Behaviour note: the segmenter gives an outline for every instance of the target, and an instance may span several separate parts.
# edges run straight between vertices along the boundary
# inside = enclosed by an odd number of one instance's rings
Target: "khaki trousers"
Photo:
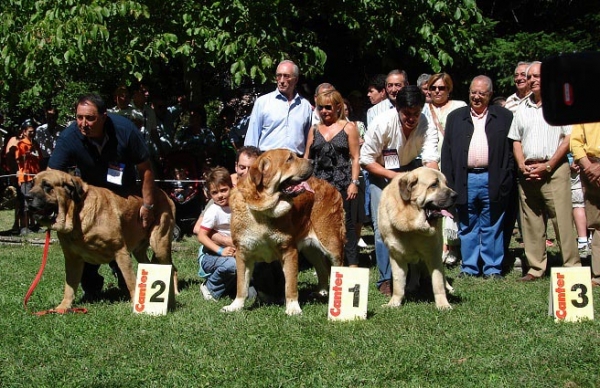
[[[565,161],[556,168],[549,177],[540,181],[527,181],[521,176],[519,180],[520,209],[525,256],[529,267],[528,273],[537,277],[543,276],[547,266],[547,255],[545,242],[546,236],[546,224],[545,215],[552,223],[556,234],[556,238],[561,252],[564,266],[581,266],[574,227],[571,196],[570,171],[569,164]]]
[[[585,209],[588,229],[593,229],[591,250],[592,252],[592,261],[591,266],[592,278],[600,280],[600,188],[592,184],[585,178],[584,174],[581,174],[582,187],[583,187],[585,203]]]

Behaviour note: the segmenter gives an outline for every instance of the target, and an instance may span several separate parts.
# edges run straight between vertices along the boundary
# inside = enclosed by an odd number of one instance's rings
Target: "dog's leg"
[[[443,270],[443,267],[436,267],[431,270],[432,286],[436,305],[439,310],[446,310],[452,308],[447,299],[446,292],[447,281],[446,281]],[[443,264],[440,265],[443,266]]]
[[[55,310],[64,311],[72,307],[73,301],[82,276],[84,266],[84,262],[77,257],[73,257],[69,254],[65,253],[65,261],[66,279],[63,300],[56,308]]]
[[[172,277],[174,294],[179,296],[178,281],[178,275],[177,270],[172,261],[172,227],[167,228],[154,228],[149,239],[149,245],[152,249],[153,253],[152,263],[156,261],[161,264],[172,265],[173,271],[173,279]],[[144,262],[148,262],[147,253],[146,253],[148,245],[143,249],[143,257],[147,260]],[[141,262],[139,258],[137,262]],[[161,219],[161,225],[163,223]],[[167,224],[167,221],[163,222]]]
[[[298,300],[298,251],[295,249],[290,249],[283,254],[283,268],[285,280],[286,313],[288,315],[300,315],[302,312]]]
[[[327,296],[329,288],[328,284],[331,267],[330,262],[338,262],[328,253],[324,252],[320,249],[310,246],[309,246],[302,249],[302,253],[315,269],[318,281],[318,294],[321,296]]]
[[[386,306],[391,307],[399,307],[403,301],[405,293],[406,281],[408,270],[408,264],[404,262],[399,263],[395,258],[391,257],[391,251],[390,253],[390,261],[392,272],[392,296],[390,300]]]
[[[115,259],[119,268],[120,269],[130,294],[130,299],[133,304],[133,300],[134,301],[136,277],[134,273],[131,259],[128,251],[125,248],[115,254]]]
[[[231,312],[238,311],[244,308],[245,302],[248,296],[248,291],[252,274],[254,267],[254,262],[252,261],[246,262],[246,260],[239,251],[236,254],[237,280],[237,286],[236,297],[230,305],[222,307],[221,312]]]

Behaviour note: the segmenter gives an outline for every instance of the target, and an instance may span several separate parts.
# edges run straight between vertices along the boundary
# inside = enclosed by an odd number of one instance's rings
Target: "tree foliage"
[[[202,94],[218,94],[220,89],[235,87],[245,83],[262,84],[271,79],[276,62],[289,57],[298,63],[306,77],[313,78],[323,74],[330,50],[339,45],[352,48],[353,60],[363,61],[367,58],[401,57],[424,62],[435,70],[451,65],[456,57],[472,51],[476,43],[475,29],[484,21],[473,0],[404,0],[335,0],[327,2],[311,0],[211,0],[138,0],[64,0],[60,2],[45,0],[3,0],[0,6],[0,62],[2,73],[0,88],[1,109],[22,113],[33,111],[71,85],[90,84],[106,93],[120,83],[130,83],[136,80],[164,77],[165,71],[181,79],[186,88],[198,88]]]

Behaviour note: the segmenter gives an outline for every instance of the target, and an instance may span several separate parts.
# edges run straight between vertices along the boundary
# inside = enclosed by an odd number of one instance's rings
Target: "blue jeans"
[[[505,212],[505,203],[492,203],[489,198],[488,171],[479,173],[468,173],[467,194],[467,204],[457,206],[459,218],[459,236],[461,243],[462,264],[461,271],[472,275],[480,275],[479,258],[483,261],[483,275],[501,274],[504,255],[503,223]]]
[[[365,170],[361,169],[361,173],[363,177],[363,181],[364,185],[364,197],[365,217],[368,217],[367,218],[371,217],[371,213],[370,204],[371,201],[370,196],[371,198],[370,191],[370,185],[369,172]]]
[[[392,275],[390,264],[389,251],[382,239],[378,227],[378,210],[382,191],[387,183],[385,179],[373,176],[370,177],[370,185],[371,217],[373,226],[376,258],[379,274],[379,279],[377,283],[378,288],[384,281],[391,281]]]
[[[200,255],[198,259],[201,268],[200,275],[206,278],[206,286],[214,298],[218,299],[224,295],[233,295],[236,291],[236,273],[236,261],[234,257],[217,256],[211,254],[205,253]]]

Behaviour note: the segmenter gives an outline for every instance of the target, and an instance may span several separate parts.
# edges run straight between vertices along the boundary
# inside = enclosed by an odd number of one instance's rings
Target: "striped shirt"
[[[373,121],[378,115],[391,109],[394,108],[394,104],[387,98],[368,109],[367,114],[367,126],[370,126]]]
[[[504,107],[514,113],[515,113],[521,103],[525,100],[526,100],[529,95],[529,94],[522,98],[519,98],[516,93],[514,93],[506,99],[506,103],[505,103]]]
[[[564,137],[570,135],[572,129],[572,125],[564,126],[552,126],[545,121],[542,111],[542,106],[537,106],[530,95],[519,107],[515,113],[508,136],[510,139],[521,142],[525,161],[548,160],[553,156]]]

